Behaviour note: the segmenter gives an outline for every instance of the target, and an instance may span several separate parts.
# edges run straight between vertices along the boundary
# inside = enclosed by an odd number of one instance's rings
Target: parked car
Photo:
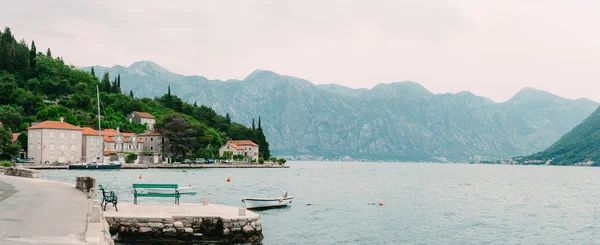
[[[203,158],[198,158],[194,160],[193,163],[198,164],[203,164],[207,161]]]
[[[186,164],[192,164],[193,162],[193,161],[189,159],[186,159],[181,163]]]
[[[204,162],[207,164],[214,164],[215,162],[215,160],[213,159],[208,159]]]

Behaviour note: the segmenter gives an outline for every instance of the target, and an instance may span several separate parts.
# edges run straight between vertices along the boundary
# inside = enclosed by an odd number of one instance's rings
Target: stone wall
[[[110,233],[114,235],[118,234],[121,242],[128,243],[158,242],[167,243],[223,243],[227,244],[242,243],[261,244],[263,238],[262,231],[262,222],[259,217],[247,217],[231,219],[216,217],[184,217],[162,218],[139,218],[117,217],[105,217],[110,227]]]
[[[76,179],[76,188],[84,192],[90,192],[91,188],[95,190],[96,182],[94,178],[85,176],[77,176]]]
[[[30,169],[17,167],[13,167],[9,168],[6,168],[4,171],[5,175],[22,177],[31,178],[38,178],[38,172],[39,171]]]

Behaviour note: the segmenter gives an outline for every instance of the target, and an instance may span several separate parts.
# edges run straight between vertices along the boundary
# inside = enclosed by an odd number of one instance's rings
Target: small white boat
[[[174,193],[174,190],[172,189],[151,188],[150,188],[144,190],[145,193],[160,194],[169,194]],[[176,190],[178,190],[180,194],[196,194],[196,187],[180,187]]]
[[[248,210],[261,209],[275,208],[284,207],[291,203],[292,203],[293,196],[287,196],[287,193],[284,193],[284,195],[280,197],[274,198],[259,198],[243,197],[242,200]]]

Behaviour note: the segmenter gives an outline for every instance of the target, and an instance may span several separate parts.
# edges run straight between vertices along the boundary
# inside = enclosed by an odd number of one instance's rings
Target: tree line
[[[50,48],[43,53],[37,51],[34,40],[30,45],[23,40],[17,42],[8,26],[0,34],[0,120],[4,125],[4,130],[0,129],[0,151],[12,154],[19,148],[26,149],[27,142],[19,142],[17,146],[6,142],[8,132],[24,132],[34,122],[48,120],[57,120],[61,117],[73,125],[97,127],[96,86],[100,89],[102,122],[102,128],[119,128],[124,132],[144,133],[146,126],[129,123],[126,119],[127,115],[134,111],[148,112],[157,118],[157,124],[166,136],[170,136],[174,152],[181,157],[195,156],[209,158],[218,158],[218,148],[228,140],[249,139],[259,144],[261,156],[269,160],[270,154],[267,140],[262,132],[260,118],[258,128],[250,128],[238,123],[232,122],[229,115],[219,115],[210,107],[184,102],[178,97],[171,94],[170,89],[162,96],[154,98],[135,98],[134,91],[129,91],[128,95],[122,93],[120,73],[111,80],[110,74],[104,73],[99,79],[93,70],[83,71],[72,65],[68,65],[59,57],[53,58]]]

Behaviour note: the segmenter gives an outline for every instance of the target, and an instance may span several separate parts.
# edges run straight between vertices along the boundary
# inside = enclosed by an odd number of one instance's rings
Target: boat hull
[[[159,194],[170,194],[175,192],[173,191],[175,190],[171,189],[148,188],[142,191],[146,193]],[[196,194],[196,187],[180,187],[179,189],[178,187],[179,194]]]
[[[121,169],[121,164],[72,164],[67,168],[70,170],[116,170]]]
[[[242,200],[248,210],[257,210],[262,209],[279,208],[284,207],[292,203],[293,197],[294,196],[287,196],[289,197],[271,198],[243,198]]]

